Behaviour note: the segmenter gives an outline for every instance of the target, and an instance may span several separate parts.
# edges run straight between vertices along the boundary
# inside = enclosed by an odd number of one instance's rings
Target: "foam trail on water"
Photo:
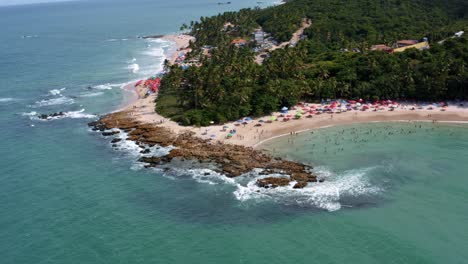
[[[28,113],[22,113],[23,116],[27,116],[32,120],[37,120],[44,121],[55,120],[64,118],[81,119],[83,118],[86,119],[96,118],[98,116],[91,114],[85,113],[85,109],[80,109],[82,110],[65,112],[64,111],[63,115],[54,117],[50,117],[46,119],[42,119],[38,117],[40,115],[36,111],[32,111]]]
[[[110,90],[114,88],[115,87],[120,87],[125,84],[121,83],[117,84],[105,83],[107,84],[102,84],[91,87],[92,89],[101,90]]]
[[[11,98],[0,98],[0,103],[9,102],[15,101],[17,99]]]
[[[78,96],[80,97],[92,97],[99,96],[105,94],[102,92],[95,92],[91,93],[83,93]]]
[[[52,106],[57,105],[72,104],[75,102],[74,99],[63,96],[55,98],[47,99],[46,99],[38,101],[35,102],[35,106],[34,104],[33,107],[37,107]]]

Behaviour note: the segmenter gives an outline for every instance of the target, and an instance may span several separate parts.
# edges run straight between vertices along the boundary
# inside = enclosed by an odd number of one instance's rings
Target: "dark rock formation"
[[[38,117],[39,119],[48,120],[53,118],[57,118],[64,117],[66,114],[63,112],[55,112],[57,113],[47,114],[39,114]]]
[[[211,162],[219,165],[220,171],[229,177],[235,177],[249,172],[257,168],[264,169],[265,173],[278,173],[289,176],[285,177],[270,177],[257,181],[258,186],[268,188],[288,185],[292,181],[297,181],[295,188],[303,188],[309,182],[317,182],[317,177],[310,172],[310,167],[304,164],[272,157],[272,156],[248,147],[237,145],[218,143],[196,137],[193,132],[183,132],[179,134],[175,134],[165,127],[154,124],[146,124],[138,122],[126,112],[118,112],[104,116],[98,121],[89,123],[93,130],[98,131],[109,130],[117,128],[128,131],[128,140],[136,141],[140,145],[144,144],[150,146],[158,145],[165,146],[174,146],[175,148],[170,151],[168,155],[161,157],[142,157],[138,160],[148,164],[144,167],[153,167],[170,162],[174,159],[187,160],[197,160],[203,162]]]
[[[115,138],[113,139],[112,139],[111,143],[116,143],[122,141],[122,139],[120,138]]]
[[[111,136],[117,134],[121,133],[119,132],[121,131],[111,131],[109,132],[103,132],[102,135],[105,136]]]

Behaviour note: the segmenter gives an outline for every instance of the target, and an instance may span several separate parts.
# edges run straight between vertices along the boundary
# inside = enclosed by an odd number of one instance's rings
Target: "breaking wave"
[[[3,103],[12,102],[16,100],[15,98],[0,98],[0,103]]]
[[[93,92],[89,93],[83,93],[78,96],[80,97],[92,97],[99,96],[105,94],[102,92]]]
[[[48,99],[40,100],[41,101],[36,101],[34,107],[55,106],[53,105],[57,105],[72,104],[75,102],[74,99],[64,96],[60,96],[60,97]]]
[[[91,114],[85,113],[85,109],[80,109],[82,110],[65,112],[64,111],[63,115],[54,117],[50,117],[46,119],[41,119],[37,116],[40,114],[35,111],[32,111],[28,113],[22,113],[23,116],[27,116],[32,120],[39,120],[44,121],[55,120],[64,118],[81,119],[88,119],[95,118],[98,116]]]
[[[140,69],[140,68],[139,64],[135,63],[131,64],[126,68],[133,73],[137,73]]]
[[[66,89],[67,88],[63,88],[59,89],[53,89],[49,91],[49,94],[56,96],[58,96],[62,94],[60,93]]]
[[[90,87],[92,88],[90,89],[103,90],[110,90],[116,87],[121,87],[127,83],[114,84],[108,83],[105,84],[102,84]]]
[[[269,200],[285,204],[296,204],[302,206],[311,206],[331,211],[335,211],[340,209],[345,205],[352,207],[352,200],[366,197],[380,193],[383,190],[379,187],[372,185],[369,181],[368,174],[375,168],[366,168],[364,169],[352,170],[337,174],[325,169],[318,169],[314,172],[325,181],[321,183],[309,183],[304,189],[293,189],[295,182],[291,182],[289,186],[266,189],[259,187],[255,184],[256,180],[262,178],[270,176],[256,176],[245,185],[237,184],[237,188],[234,192],[235,197],[240,201],[246,201],[256,199],[265,200]]]

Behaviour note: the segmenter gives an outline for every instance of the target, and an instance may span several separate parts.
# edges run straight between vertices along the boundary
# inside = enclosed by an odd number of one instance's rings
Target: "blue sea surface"
[[[259,175],[255,173],[234,179],[217,174],[204,167],[183,164],[167,172],[145,169],[136,162],[139,149],[129,141],[112,148],[108,139],[89,130],[86,124],[100,115],[119,108],[131,94],[120,89],[125,83],[158,73],[165,57],[175,50],[172,43],[160,40],[143,40],[137,36],[176,33],[182,23],[226,11],[247,7],[272,5],[275,1],[233,0],[231,5],[218,5],[217,1],[84,0],[58,3],[0,7],[0,133],[2,140],[0,151],[0,263],[258,263],[467,263],[468,186],[468,136],[466,125],[447,125],[386,123],[329,128],[299,135],[293,139],[281,138],[266,143],[263,147],[274,154],[311,164],[318,175],[327,180],[322,184],[314,184],[300,191],[287,187],[274,190],[259,189],[254,184]],[[66,118],[44,121],[36,119],[36,114],[66,111]]]

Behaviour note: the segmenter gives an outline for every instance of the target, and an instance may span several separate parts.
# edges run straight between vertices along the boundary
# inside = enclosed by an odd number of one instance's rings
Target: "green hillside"
[[[461,0],[431,1],[390,0],[384,1],[356,0],[292,0],[285,4],[265,9],[245,9],[238,12],[230,12],[209,18],[203,17],[187,26],[197,41],[190,46],[194,49],[187,58],[201,61],[202,67],[192,66],[185,70],[176,65],[168,66],[169,73],[163,78],[157,105],[157,111],[184,124],[207,125],[211,120],[221,123],[248,115],[261,116],[277,110],[282,106],[294,105],[301,100],[311,101],[326,98],[361,98],[369,100],[386,99],[445,100],[447,99],[468,99],[468,41],[466,35],[452,39],[454,32],[468,29],[468,3]],[[289,40],[294,32],[300,27],[304,18],[311,19],[312,26],[304,30],[304,39],[296,44],[269,52],[261,65],[255,63],[254,58],[260,51],[255,50],[259,43],[252,41],[254,30],[260,28],[271,35],[273,41],[281,42]],[[389,53],[369,50],[371,46],[377,44],[393,45],[398,39],[418,39],[428,38],[431,48],[423,51],[412,49],[399,53]],[[240,48],[230,44],[235,38],[243,38],[249,42]],[[207,56],[203,49],[207,45],[213,47]],[[437,43],[446,38],[442,45]]]

